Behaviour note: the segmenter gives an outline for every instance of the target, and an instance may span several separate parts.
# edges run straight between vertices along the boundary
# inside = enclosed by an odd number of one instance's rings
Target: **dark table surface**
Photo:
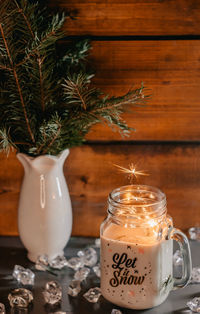
[[[70,313],[81,314],[88,314],[92,313],[99,314],[110,314],[113,308],[117,308],[121,310],[123,314],[137,313],[160,314],[187,314],[192,313],[186,305],[187,301],[196,296],[200,296],[200,284],[191,284],[184,288],[171,292],[167,300],[161,305],[155,308],[143,311],[123,309],[108,302],[101,296],[98,303],[94,304],[87,302],[83,297],[83,293],[92,287],[100,286],[100,281],[92,271],[82,286],[82,290],[78,297],[71,297],[67,295],[67,288],[70,282],[73,278],[74,271],[69,268],[65,268],[61,271],[57,271],[58,276],[55,276],[47,272],[36,271],[34,268],[34,264],[29,261],[26,256],[26,251],[17,237],[0,237],[0,302],[5,304],[6,308],[6,313],[11,313],[7,297],[10,291],[18,287],[16,280],[11,276],[15,264],[30,268],[35,272],[35,284],[32,290],[34,297],[34,301],[32,306],[28,311],[28,313],[37,314],[49,313],[54,312],[44,305],[42,292],[46,282],[52,280],[57,280],[62,285],[63,291],[63,295],[62,302],[60,306],[60,310]],[[76,238],[71,238],[65,250],[65,256],[68,258],[75,256],[78,250],[94,244],[94,239],[78,237]],[[200,242],[192,241],[190,243],[192,255],[193,267],[200,266]]]

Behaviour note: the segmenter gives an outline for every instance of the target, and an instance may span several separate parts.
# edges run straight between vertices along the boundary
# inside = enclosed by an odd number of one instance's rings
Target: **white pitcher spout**
[[[65,160],[69,154],[69,149],[65,149],[65,150],[61,152],[58,156],[58,158],[62,165],[64,164]]]
[[[25,171],[29,170],[30,166],[31,166],[31,162],[33,158],[25,154],[21,153],[17,153],[17,155],[16,155],[18,159],[22,164],[25,170]]]

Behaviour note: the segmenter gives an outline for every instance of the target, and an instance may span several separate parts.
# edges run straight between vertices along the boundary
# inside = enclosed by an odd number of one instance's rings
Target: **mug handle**
[[[191,277],[192,267],[191,255],[189,242],[187,236],[182,232],[178,229],[174,228],[171,228],[170,232],[169,230],[169,238],[178,242],[183,259],[182,272],[182,277],[180,278],[173,278],[173,290],[177,290],[176,289],[185,287],[189,282]]]

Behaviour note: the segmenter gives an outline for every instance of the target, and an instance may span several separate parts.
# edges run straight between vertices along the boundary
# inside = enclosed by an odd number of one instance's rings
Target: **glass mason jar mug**
[[[101,287],[102,295],[109,301],[122,307],[134,309],[147,309],[159,305],[165,300],[172,289],[181,288],[187,285],[190,279],[191,271],[191,258],[189,244],[187,238],[180,230],[173,228],[172,218],[167,215],[166,202],[165,194],[158,189],[153,187],[142,185],[130,185],[116,189],[109,195],[108,204],[108,218],[102,223],[100,232],[101,240]],[[182,278],[173,278],[173,239],[178,242],[183,257]]]

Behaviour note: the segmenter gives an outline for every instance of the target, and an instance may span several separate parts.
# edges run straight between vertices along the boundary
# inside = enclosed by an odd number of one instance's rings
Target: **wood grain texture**
[[[92,35],[111,36],[116,35],[120,36],[125,35],[196,35],[200,33],[200,2],[196,0],[187,1],[187,0],[139,0],[124,0],[126,1],[118,0],[99,1],[89,0],[78,1],[76,0],[48,0],[50,6],[56,9],[61,8],[59,9],[71,10],[76,18],[75,20],[68,20],[65,25],[66,32],[71,35]]]
[[[93,48],[91,52],[91,62],[96,67],[95,85],[111,95],[120,95],[128,91],[134,85],[138,87],[143,80],[145,86],[151,90],[146,92],[152,94],[151,98],[146,107],[136,108],[130,113],[125,114],[124,117],[130,126],[134,127],[138,131],[132,133],[130,137],[124,140],[156,140],[160,141],[175,140],[179,141],[190,140],[196,141],[200,139],[200,126],[199,122],[200,116],[200,41],[196,40],[160,41],[153,41],[116,41],[112,42],[100,41],[96,41],[92,43]],[[119,133],[114,133],[108,128],[97,124],[87,138],[91,140],[120,140]]]
[[[132,162],[138,164],[138,169],[146,170],[150,175],[137,181],[137,183],[156,186],[161,189],[166,193],[168,202],[168,211],[173,217],[175,226],[184,230],[196,224],[200,224],[200,211],[199,207],[200,199],[200,145],[125,145],[127,144],[115,145],[109,145],[94,145],[81,147],[72,149],[64,167],[64,171],[69,188],[73,206],[74,221],[73,228],[73,235],[94,236],[98,236],[100,224],[106,216],[106,208],[107,196],[113,189],[123,185],[127,185],[128,181],[126,177],[117,171],[113,164],[117,164],[126,167]],[[22,167],[13,153],[7,160],[1,153],[0,158],[1,163],[0,174],[0,235],[17,235],[17,204],[23,172]]]

